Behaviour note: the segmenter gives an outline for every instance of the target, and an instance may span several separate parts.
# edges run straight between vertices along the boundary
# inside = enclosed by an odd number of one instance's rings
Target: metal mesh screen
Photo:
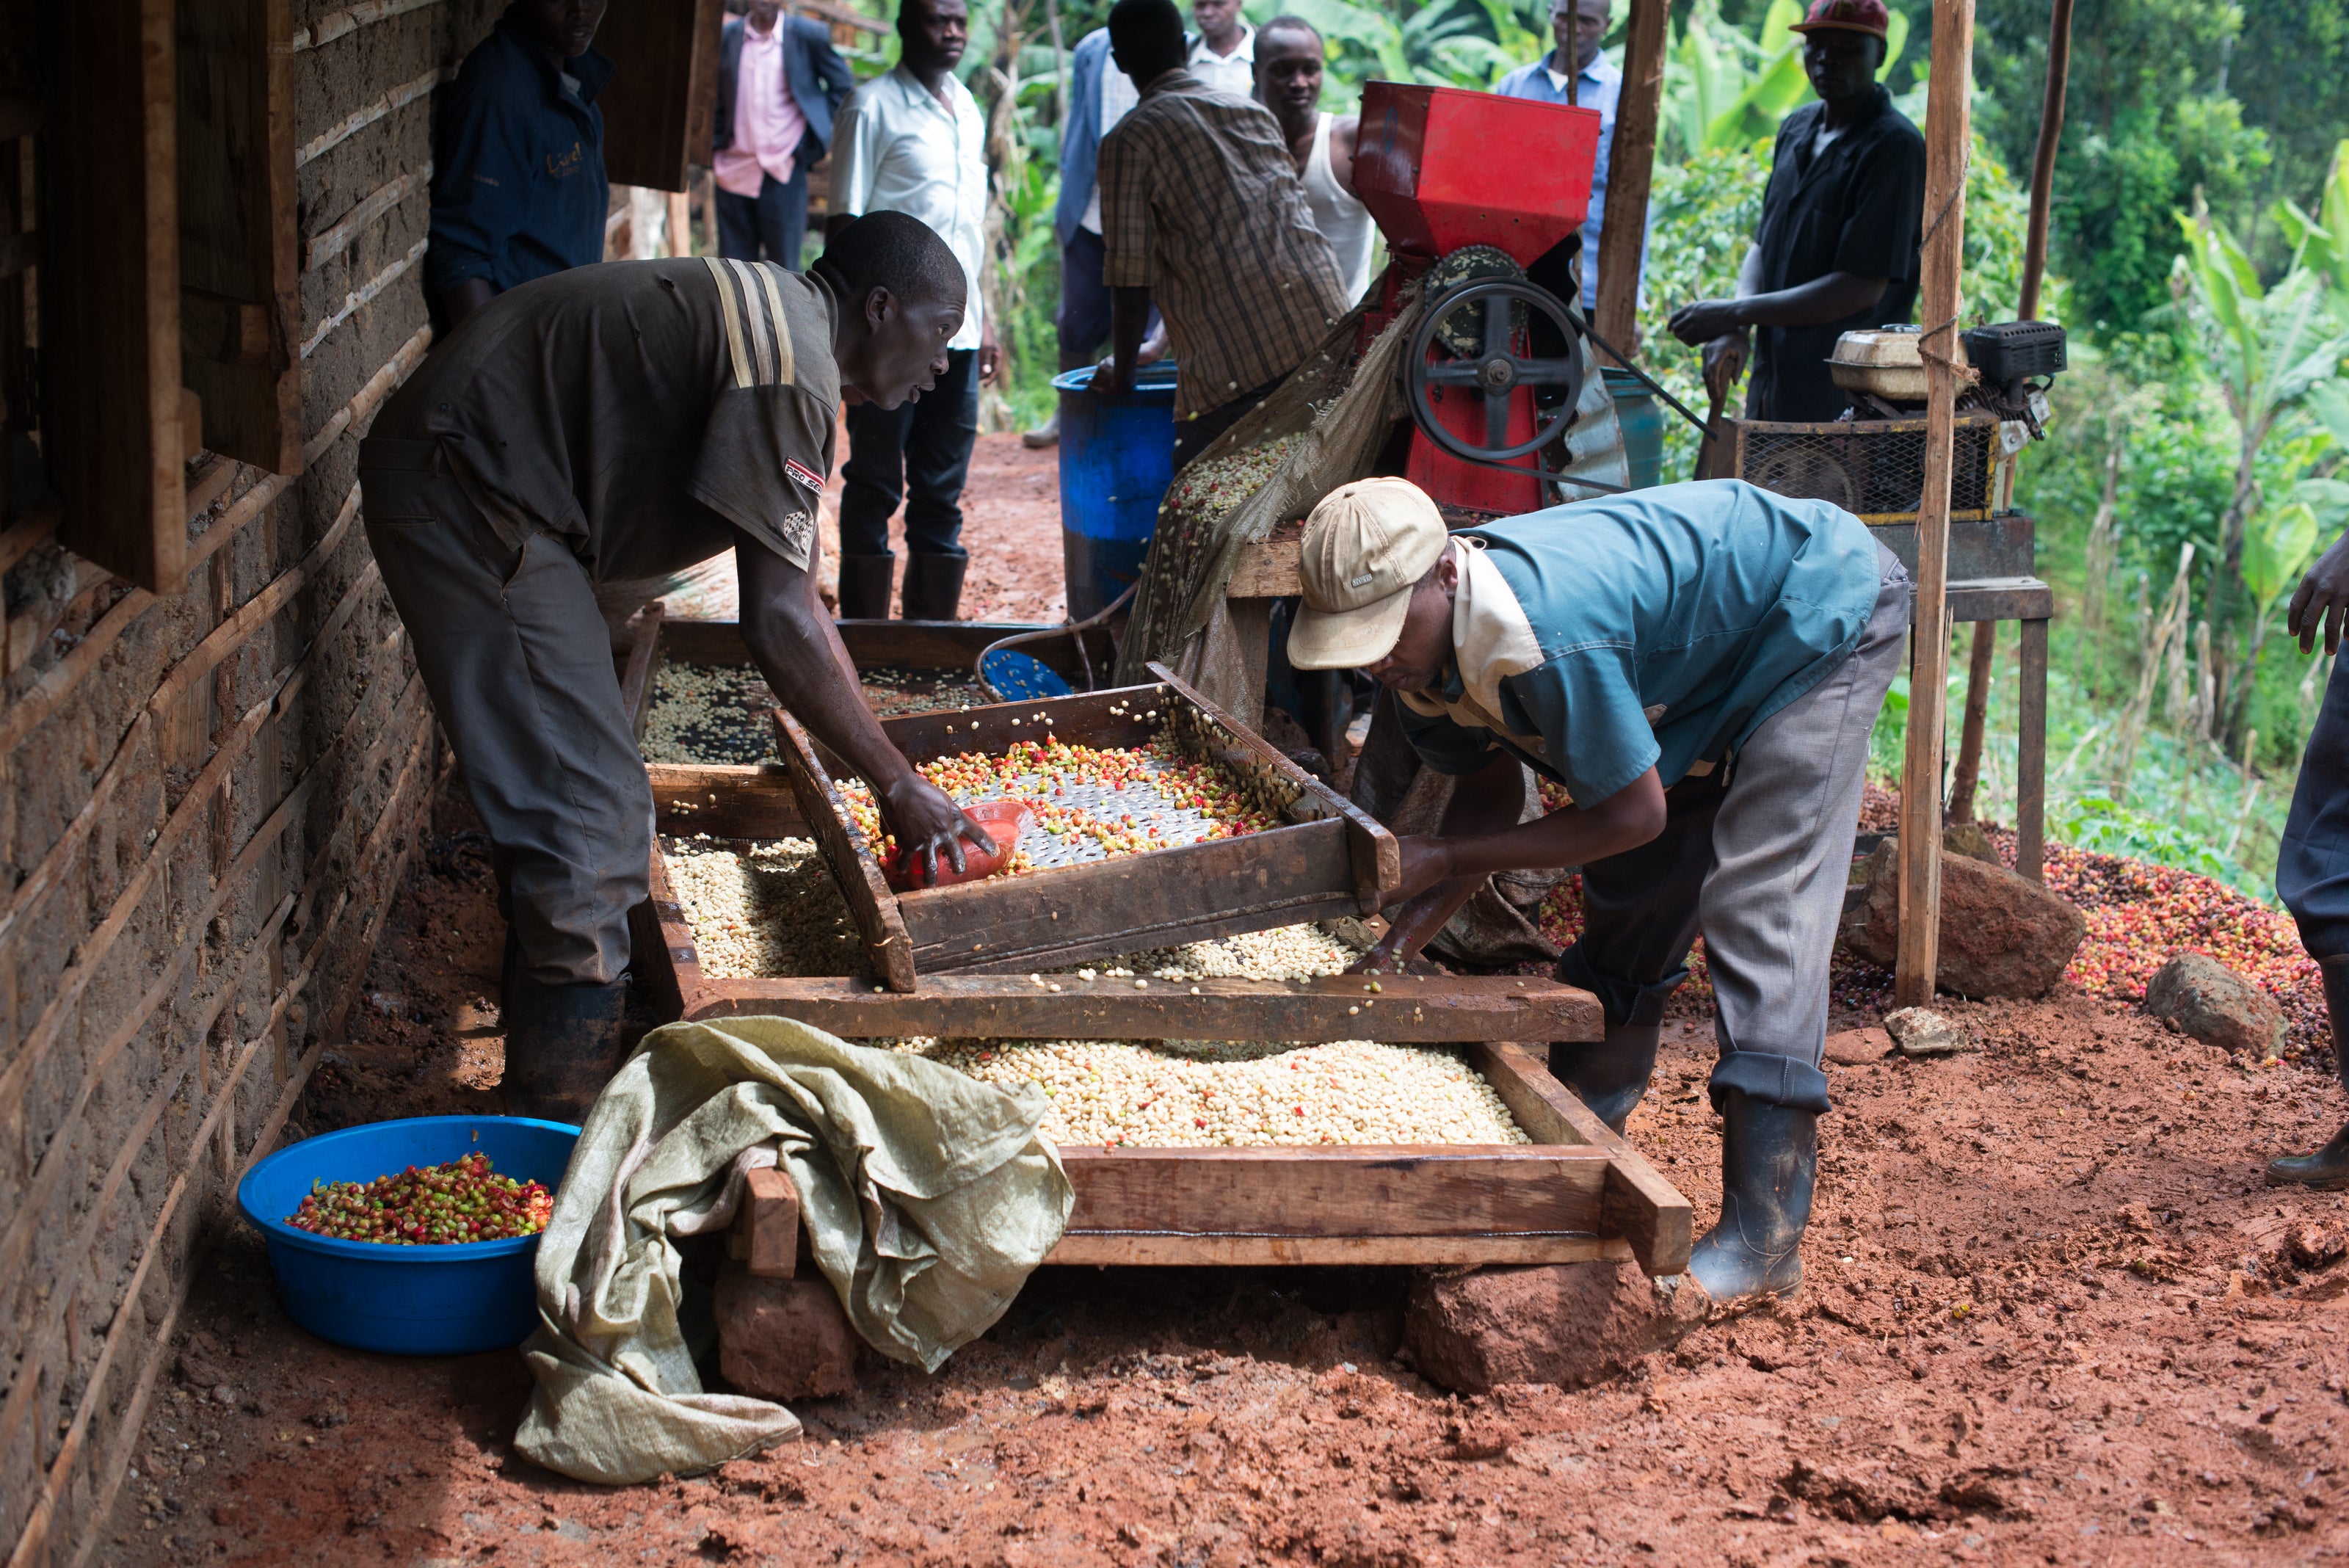
[[[1926,423],[1922,419],[1816,423],[1737,421],[1737,476],[1759,487],[1789,497],[1827,500],[1871,522],[1910,521],[1919,512],[1924,483]],[[1994,501],[1999,424],[1993,416],[1958,420],[1955,429],[1950,506],[1953,518],[1987,517]]]

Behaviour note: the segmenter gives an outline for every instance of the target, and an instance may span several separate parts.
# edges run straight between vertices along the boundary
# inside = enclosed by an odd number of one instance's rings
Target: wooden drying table
[[[913,992],[877,989],[869,977],[717,979],[702,973],[691,930],[656,850],[650,903],[637,910],[636,953],[667,1018],[698,1020],[762,1014],[790,1016],[847,1039],[922,1036],[1042,1039],[1181,1038],[1313,1043],[1349,1039],[1459,1045],[1536,1143],[1525,1145],[1061,1150],[1078,1195],[1070,1231],[1049,1262],[1134,1264],[1371,1263],[1436,1264],[1559,1262],[1630,1256],[1654,1274],[1681,1272],[1690,1244],[1690,1205],[1645,1160],[1588,1113],[1540,1064],[1547,1042],[1602,1039],[1602,1011],[1590,994],[1542,978],[1382,976],[1374,1000],[1359,976],[1290,982],[1226,979],[1133,990],[1130,982],[1057,974],[1058,994],[1019,974],[921,974]],[[749,780],[691,815],[692,830],[722,839],[762,837],[789,808],[787,782],[770,773]],[[788,1197],[770,1176],[754,1193],[739,1234],[753,1271],[778,1277],[791,1269],[797,1215],[777,1220]]]
[[[2032,517],[2020,513],[1952,518],[1949,527],[1947,602],[1953,623],[2012,620],[2021,623],[2017,771],[2017,869],[2035,880],[2042,879],[2044,865],[2048,625],[2054,609],[2052,588],[2035,576],[2035,531]],[[1226,591],[1235,627],[1261,628],[1268,625],[1269,600],[1299,594],[1299,558],[1302,523],[1288,523],[1260,543],[1243,547]],[[1870,531],[1913,572],[1916,566],[1916,525],[1912,523],[1869,524]],[[1251,690],[1261,690],[1264,634],[1260,631],[1241,642],[1257,659]]]

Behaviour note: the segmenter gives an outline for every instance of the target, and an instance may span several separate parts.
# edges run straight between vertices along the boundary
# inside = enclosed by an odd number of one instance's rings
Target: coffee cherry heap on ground
[[[379,1176],[363,1186],[355,1182],[316,1183],[286,1223],[307,1232],[338,1239],[397,1245],[448,1244],[501,1240],[539,1233],[552,1216],[553,1194],[542,1182],[497,1176],[486,1156],[472,1155],[442,1164]]]

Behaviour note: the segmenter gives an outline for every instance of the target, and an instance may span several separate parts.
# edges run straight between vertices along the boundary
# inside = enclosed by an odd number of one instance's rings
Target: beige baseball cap
[[[1378,477],[1348,483],[1329,494],[1311,511],[1302,536],[1299,560],[1303,602],[1294,620],[1288,646],[1290,663],[1298,669],[1357,669],[1377,661],[1392,651],[1402,629],[1413,587],[1443,555],[1449,537],[1438,507],[1425,493],[1402,477]]]

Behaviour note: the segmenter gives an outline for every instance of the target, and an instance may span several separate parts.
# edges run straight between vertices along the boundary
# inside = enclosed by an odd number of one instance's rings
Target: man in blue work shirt
[[[1795,1289],[1816,1171],[1817,1116],[1829,1107],[1820,1061],[1826,1024],[1828,966],[1847,878],[1871,729],[1899,660],[1910,608],[1907,573],[1856,517],[1825,502],[1785,499],[1735,481],[1674,485],[1599,498],[1449,535],[1433,503],[1406,481],[1381,477],[1341,487],[1314,509],[1301,542],[1302,603],[1288,645],[1297,668],[1362,668],[1395,691],[1404,734],[1425,764],[1457,780],[1436,836],[1403,837],[1400,907],[1368,967],[1409,961],[1494,871],[1580,867],[1586,926],[1557,972],[1600,998],[1608,1026],[1603,1043],[1551,1046],[1551,1071],[1619,1132],[1652,1075],[1664,1005],[1702,929],[1718,1010],[1712,1101],[1725,1121],[1721,1221],[1694,1247],[1689,1270],[1716,1299]],[[1573,805],[1523,822],[1527,768],[1565,787]]]
[[[425,279],[452,330],[496,296],[523,282],[602,259],[609,200],[603,152],[603,119],[594,101],[614,72],[613,63],[590,47],[607,0],[513,0],[488,37],[465,58],[442,106]]]

